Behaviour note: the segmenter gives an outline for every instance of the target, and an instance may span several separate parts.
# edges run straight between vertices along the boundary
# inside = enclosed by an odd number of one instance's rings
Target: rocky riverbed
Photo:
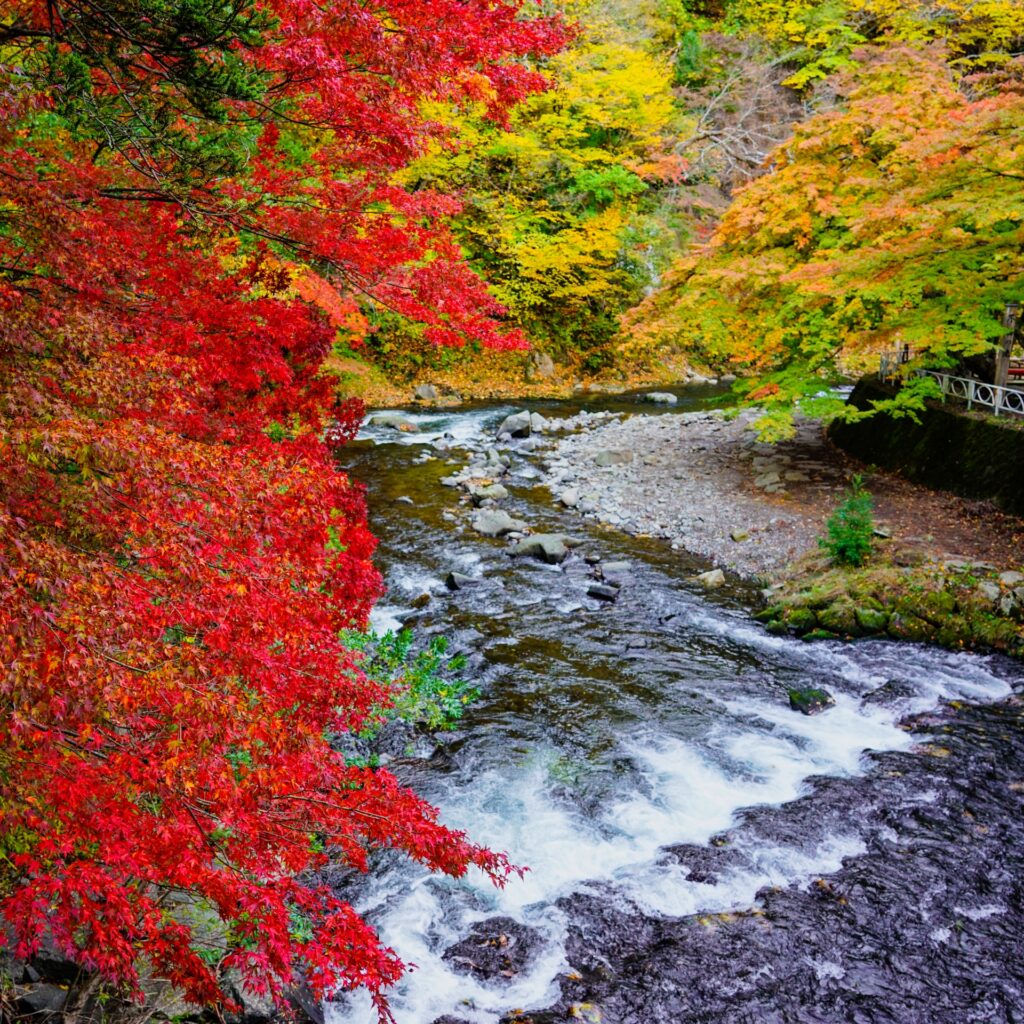
[[[747,412],[730,419],[717,412],[696,412],[670,416],[636,416],[615,420],[561,439],[547,455],[548,482],[559,501],[605,524],[633,533],[665,538],[677,549],[684,549],[745,576],[770,576],[815,544],[828,510],[847,481],[847,468],[825,445],[817,425],[803,422],[793,443],[782,449],[758,442],[752,425],[757,413]]]

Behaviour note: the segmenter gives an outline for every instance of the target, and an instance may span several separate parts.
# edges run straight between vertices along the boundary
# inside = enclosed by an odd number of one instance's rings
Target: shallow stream
[[[343,882],[343,894],[368,916],[403,959],[417,966],[391,998],[398,1024],[596,1021],[612,1024],[667,1022],[1024,1022],[1024,968],[1015,946],[1024,918],[1021,869],[1024,742],[1014,690],[1023,686],[1019,667],[1004,660],[881,641],[807,643],[768,635],[748,617],[757,592],[738,582],[708,594],[689,579],[709,566],[664,544],[593,527],[573,512],[557,509],[539,479],[544,451],[514,456],[504,508],[536,529],[570,533],[585,541],[561,567],[507,556],[505,541],[484,538],[443,518],[460,493],[437,482],[468,460],[468,448],[488,447],[507,408],[489,407],[451,413],[418,413],[416,434],[373,428],[343,451],[342,462],[366,485],[388,593],[375,615],[378,629],[398,624],[424,592],[432,599],[416,617],[419,632],[443,631],[470,660],[465,674],[484,691],[455,731],[391,762],[397,775],[442,809],[444,820],[530,869],[499,892],[480,877],[442,879],[396,857],[369,879]],[[590,598],[588,555],[631,563],[614,605]],[[825,686],[837,706],[812,718],[789,709],[787,689]],[[329,1024],[368,1024],[376,1018],[364,999],[347,997],[326,1007]],[[443,583],[450,569],[482,580],[453,594]],[[669,414],[697,407],[712,395],[690,392]],[[450,454],[430,447],[445,432],[453,436]],[[607,400],[616,411],[635,411],[628,398]],[[576,407],[548,405],[544,415],[569,415]]]

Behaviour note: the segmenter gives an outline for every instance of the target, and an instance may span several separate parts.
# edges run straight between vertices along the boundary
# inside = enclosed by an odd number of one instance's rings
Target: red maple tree
[[[565,36],[557,22],[523,16],[518,0],[228,0],[12,1],[0,19],[0,541],[0,679],[5,711],[0,727],[0,911],[23,958],[49,941],[95,976],[138,993],[140,963],[200,1004],[220,1004],[227,971],[279,1001],[298,972],[317,992],[364,985],[387,1019],[386,989],[404,966],[347,904],[302,879],[329,859],[365,869],[372,850],[391,847],[456,876],[475,864],[501,884],[509,862],[440,824],[435,811],[384,771],[345,763],[331,737],[363,727],[390,699],[338,639],[342,628],[363,626],[379,587],[361,492],[334,464],[331,447],[353,434],[361,410],[337,406],[319,369],[340,320],[317,296],[328,281],[345,309],[360,298],[422,320],[439,343],[521,344],[442,226],[452,199],[398,189],[390,177],[441,129],[423,116],[424,100],[489,99],[495,118],[544,81],[520,58],[552,52]]]

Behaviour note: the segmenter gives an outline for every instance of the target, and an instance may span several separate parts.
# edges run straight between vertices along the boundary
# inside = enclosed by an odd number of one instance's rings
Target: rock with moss
[[[918,642],[926,642],[934,640],[936,636],[936,629],[925,620],[907,611],[898,610],[889,618],[888,633],[895,638]]]
[[[817,619],[821,627],[836,634],[848,636],[858,636],[862,633],[858,622],[854,605],[849,600],[840,600],[817,612]]]
[[[806,641],[827,640],[834,640],[839,638],[837,634],[826,629],[818,628],[811,631],[803,635],[802,639]]]
[[[835,705],[835,699],[829,692],[820,688],[811,687],[789,689],[788,694],[791,708],[803,714],[808,716],[820,713]]]
[[[810,608],[796,607],[785,612],[783,620],[790,631],[798,635],[809,632],[818,626],[818,616]]]
[[[855,608],[855,617],[858,625],[863,633],[868,634],[884,633],[888,627],[889,619],[888,613],[881,609],[869,606],[862,605]]]

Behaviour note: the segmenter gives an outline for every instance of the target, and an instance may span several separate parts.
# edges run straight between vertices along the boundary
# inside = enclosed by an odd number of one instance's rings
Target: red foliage
[[[318,370],[338,325],[357,323],[351,298],[368,295],[426,323],[438,341],[520,344],[492,318],[500,313],[438,222],[453,206],[444,196],[404,193],[387,179],[436,129],[419,116],[421,97],[456,97],[481,72],[491,80],[497,115],[540,80],[509,56],[549,51],[561,37],[557,25],[517,18],[517,4],[489,0],[271,1],[245,7],[274,14],[259,41],[224,48],[264,76],[263,99],[223,98],[220,141],[255,141],[244,162],[225,169],[181,155],[213,145],[182,83],[181,57],[97,25],[95,3],[55,5],[17,0],[4,11],[9,54],[0,75],[0,646],[5,714],[0,728],[0,910],[23,957],[47,937],[86,968],[135,991],[141,959],[199,1003],[220,1003],[223,971],[237,968],[250,988],[281,997],[297,971],[319,992],[338,986],[366,986],[387,1018],[383,992],[403,966],[350,907],[299,878],[328,859],[364,868],[373,849],[396,848],[436,869],[459,875],[475,864],[501,884],[510,870],[506,860],[439,824],[436,812],[385,772],[350,765],[331,747],[330,736],[361,728],[390,695],[365,678],[338,631],[363,624],[379,587],[361,493],[334,464],[329,445],[352,435],[361,410],[337,407]],[[106,111],[103,131],[67,113],[59,75],[38,71],[51,31],[59,43],[78,16],[78,36],[109,56],[91,65],[92,110]],[[168,137],[153,141],[131,118],[152,97]],[[316,266],[298,289],[289,264]]]

